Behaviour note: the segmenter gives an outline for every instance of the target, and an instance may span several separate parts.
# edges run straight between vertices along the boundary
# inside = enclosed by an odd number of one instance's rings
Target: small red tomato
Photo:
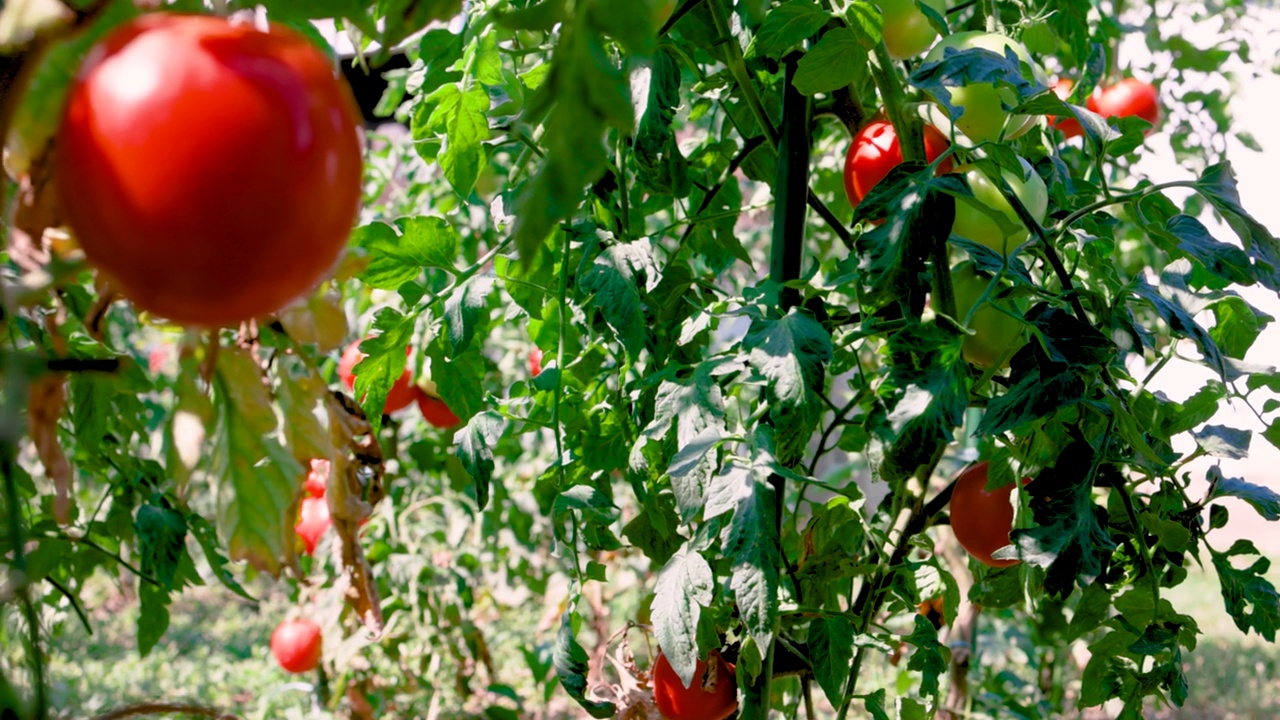
[[[699,660],[690,687],[685,687],[664,654],[659,654],[653,669],[653,684],[656,703],[659,711],[666,720],[723,720],[733,714],[738,706],[735,667],[723,659],[717,651],[713,651],[710,657],[712,664]]]
[[[148,353],[148,368],[151,374],[157,374],[161,372],[167,364],[171,353],[170,345],[155,345]]]
[[[1011,498],[1013,483],[990,491],[986,489],[988,478],[988,463],[984,461],[970,466],[961,472],[957,479],[950,502],[950,516],[952,529],[960,545],[979,562],[992,567],[1006,567],[1018,564],[1018,560],[993,559],[992,553],[1010,544],[1010,533],[1013,524],[1014,514]]]
[[[543,352],[540,348],[534,347],[529,354],[529,363],[530,373],[532,377],[537,377],[542,371],[542,366]]]
[[[412,377],[410,372],[407,368],[393,385],[387,397],[383,413],[389,414],[399,411],[413,403],[417,394],[416,389],[412,384]],[[338,369],[339,376],[348,390],[354,390],[355,376],[353,369],[366,355],[359,350],[359,346],[362,341],[358,340],[349,345],[345,350],[339,362]],[[411,348],[406,347],[406,356],[411,355]]]
[[[305,555],[313,555],[316,547],[323,536],[332,525],[329,507],[326,499],[321,497],[307,497],[302,500],[299,520],[295,526],[295,533],[303,540]]]
[[[417,404],[425,420],[436,428],[447,429],[455,427],[461,421],[441,399],[420,389],[417,398]]]
[[[885,120],[875,120],[860,130],[847,153],[844,172],[844,185],[851,204],[855,206],[895,167],[903,162],[903,157],[893,124]],[[923,128],[926,157],[931,163],[950,146],[946,138],[935,126],[927,125]],[[949,157],[938,166],[938,174],[951,172],[953,160]]]
[[[306,617],[284,621],[273,631],[270,641],[271,651],[283,669],[291,673],[304,673],[315,669],[319,664],[322,654],[322,638],[319,625]]]
[[[151,13],[121,24],[89,52],[69,91],[56,142],[55,178],[69,225],[89,262],[137,307],[178,323],[209,327],[232,325],[273,312],[314,288],[335,266],[357,217],[362,179],[361,119],[350,88],[339,78],[327,54],[300,33],[279,24],[264,29],[207,15]]]
[[[1069,139],[1083,134],[1083,130],[1078,120],[1073,117],[1062,117],[1050,116],[1047,118],[1050,126],[1055,128],[1063,133],[1065,138]],[[1074,87],[1074,81],[1067,78],[1061,78],[1053,87],[1054,92],[1062,101],[1067,101]],[[1092,107],[1092,98],[1088,103]]]
[[[331,469],[331,461],[324,459],[311,459],[310,464],[310,469],[304,484],[304,488],[309,495],[316,498],[324,498]]]
[[[1146,132],[1150,135],[1160,118],[1160,111],[1158,91],[1153,85],[1129,76],[1113,86],[1103,88],[1096,94],[1094,110],[1105,117],[1125,117],[1136,116],[1153,125]]]

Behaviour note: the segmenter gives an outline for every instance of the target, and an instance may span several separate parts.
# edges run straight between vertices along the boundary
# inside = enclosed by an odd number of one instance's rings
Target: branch
[[[225,714],[213,708],[192,704],[155,702],[144,702],[120,708],[107,713],[95,716],[91,720],[120,720],[124,718],[157,715],[181,714],[220,720],[240,720],[237,716],[229,713]]]

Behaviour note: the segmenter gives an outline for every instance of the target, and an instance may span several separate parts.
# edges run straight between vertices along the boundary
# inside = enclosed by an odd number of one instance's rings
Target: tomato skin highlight
[[[387,396],[383,413],[390,414],[401,410],[413,404],[418,392],[412,382],[412,377],[410,372],[407,368],[393,385]],[[358,349],[363,340],[358,340],[347,346],[340,359],[338,367],[338,373],[345,387],[350,391],[354,391],[355,377],[353,369],[366,355]],[[406,347],[406,356],[411,355],[411,348]]]
[[[738,709],[735,667],[723,659],[718,651],[713,651],[709,657],[716,663],[714,678],[707,677],[710,666],[707,661],[698,660],[690,688],[685,687],[664,654],[659,654],[653,669],[653,682],[656,705],[665,720],[725,720]]]
[[[297,674],[309,672],[318,666],[322,656],[322,637],[318,624],[306,617],[284,621],[273,631],[270,641],[271,650],[278,663],[288,672]]]
[[[1160,118],[1160,109],[1158,92],[1154,86],[1133,77],[1128,77],[1114,85],[1100,89],[1093,98],[1094,110],[1105,117],[1125,117],[1136,116],[1150,123],[1152,127],[1147,129],[1146,134],[1153,132]]]
[[[875,0],[875,4],[881,10],[883,18],[883,40],[891,58],[901,60],[913,57],[927,50],[937,38],[938,34],[914,0]],[[921,0],[944,17],[946,0]]]
[[[137,307],[180,324],[210,327],[230,325],[274,312],[315,287],[335,266],[357,217],[362,181],[361,119],[351,92],[322,51],[297,32],[275,24],[265,31],[211,16],[152,13],[122,24],[91,51],[70,90],[58,134],[54,173],[68,222],[89,262]]]
[[[950,514],[952,529],[960,545],[976,560],[991,567],[1003,568],[1018,564],[1019,560],[1006,560],[991,558],[992,553],[1010,544],[1009,535],[1012,529],[1014,514],[1011,498],[1014,483],[989,491],[985,489],[988,479],[988,463],[983,461],[970,466],[961,472],[957,478],[950,502]]]
[[[886,120],[875,120],[861,129],[855,137],[846,155],[843,179],[846,192],[851,204],[855,206],[895,167],[904,162],[901,147],[892,123]],[[927,161],[932,162],[948,149],[950,144],[940,131],[932,125],[924,125],[924,144]],[[948,157],[938,165],[938,175],[950,172],[953,166],[952,158]]]

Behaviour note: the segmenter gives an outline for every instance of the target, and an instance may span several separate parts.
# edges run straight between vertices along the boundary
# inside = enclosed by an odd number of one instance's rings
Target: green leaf
[[[437,158],[445,177],[460,196],[466,198],[470,196],[482,165],[487,162],[483,142],[490,138],[487,115],[490,104],[488,93],[479,85],[464,88],[453,84],[441,86],[425,100],[434,104],[434,109],[427,122],[427,127],[444,136],[444,150]]]
[[[1220,467],[1215,465],[1209,468],[1208,474],[1211,490],[1209,500],[1225,497],[1233,497],[1243,500],[1253,507],[1265,520],[1274,521],[1280,520],[1280,495],[1266,486],[1254,484],[1239,478],[1227,478],[1222,475]]]
[[[673,508],[673,499],[668,494],[650,493],[646,497],[640,511],[623,529],[623,534],[631,544],[641,549],[650,560],[652,566],[660,566],[665,564],[681,546],[684,540],[678,531],[680,519]]]
[[[456,440],[458,444],[456,453],[467,473],[474,482],[478,509],[485,510],[489,497],[489,489],[493,478],[494,462],[494,450],[505,429],[505,422],[499,414],[491,411],[485,411],[472,416],[465,427],[457,434]]]
[[[574,620],[577,613],[572,609],[578,599],[574,597],[562,615],[552,655],[556,674],[567,693],[576,701],[594,718],[609,718],[616,715],[617,709],[613,703],[592,701],[586,698],[587,685],[588,657],[586,652],[576,640],[574,634]]]
[[[376,314],[372,329],[379,333],[362,341],[359,350],[367,355],[352,368],[355,378],[353,391],[372,426],[375,433],[379,431],[387,398],[391,389],[403,375],[407,364],[408,348],[414,334],[414,317],[403,315],[393,307],[384,307]]]
[[[1280,244],[1268,229],[1246,212],[1241,204],[1234,172],[1230,164],[1223,162],[1208,167],[1196,183],[1196,187],[1219,212],[1241,240],[1248,255],[1255,261],[1254,272],[1256,278],[1270,290],[1280,290]]]
[[[730,587],[746,628],[760,647],[767,647],[773,636],[778,616],[778,592],[779,580],[777,566],[776,500],[774,491],[759,468],[747,466],[731,461],[712,482],[703,516],[708,519],[731,513],[721,532],[722,552],[732,563]]]
[[[1249,256],[1241,248],[1217,240],[1211,236],[1207,228],[1196,218],[1186,215],[1177,215],[1169,220],[1165,229],[1178,240],[1178,249],[1201,264],[1210,272],[1233,283],[1249,286],[1254,284],[1254,275]]]
[[[813,668],[814,676],[833,707],[839,707],[843,698],[844,686],[848,678],[853,655],[854,637],[852,625],[846,617],[838,615],[830,617],[816,619],[810,623],[808,634],[809,655]]]
[[[1159,292],[1141,277],[1135,277],[1131,284],[1135,295],[1150,304],[1167,324],[1175,335],[1193,340],[1201,350],[1204,364],[1226,379],[1227,370],[1224,358],[1212,336],[1194,320],[1194,315],[1202,309],[1204,304],[1202,299],[1177,284],[1178,278],[1167,273],[1163,277]]]
[[[204,552],[205,558],[214,574],[225,587],[241,597],[251,601],[255,600],[236,580],[228,568],[228,561],[221,553],[215,528],[203,517],[192,513],[188,518],[189,527],[191,532]]]
[[[1020,62],[1012,48],[1005,48],[1004,56],[984,48],[972,47],[962,51],[949,47],[944,50],[944,59],[924,63],[911,74],[910,84],[929,93],[945,108],[949,117],[954,121],[959,121],[966,109],[951,104],[951,88],[982,84],[998,87],[1008,86],[1015,90],[1020,104],[1049,89],[1037,81],[1029,80],[1023,75]]]
[[[486,395],[483,380],[488,361],[478,348],[474,347],[460,355],[449,357],[445,356],[444,339],[439,339],[428,348],[431,359],[431,380],[436,383],[438,393],[450,410],[463,422],[486,408]]]
[[[1045,469],[1025,488],[1030,496],[1034,527],[1014,530],[1009,537],[1018,548],[1017,556],[1030,564],[1046,569],[1045,591],[1057,598],[1067,598],[1077,582],[1086,587],[1101,573],[1104,559],[1116,547],[1106,529],[1106,511],[1094,503],[1092,497],[1091,468],[1095,452],[1085,439],[1077,438],[1064,448],[1053,467]]]
[[[1246,555],[1260,555],[1252,543],[1246,540],[1238,540],[1230,549],[1222,553],[1211,551],[1213,564],[1218,574],[1226,610],[1242,632],[1255,631],[1269,642],[1275,642],[1276,630],[1280,622],[1280,596],[1273,584],[1264,578],[1270,567],[1270,560],[1262,556],[1246,569],[1236,569],[1232,562],[1231,557]]]
[[[356,229],[351,242],[368,251],[370,259],[369,265],[360,276],[361,281],[378,289],[395,290],[405,283],[419,278],[424,268],[435,267],[452,271],[460,238],[456,230],[443,218],[431,216],[420,216],[397,221],[401,231],[399,236],[390,226],[377,222]]]
[[[100,376],[89,373],[76,373],[70,377],[71,416],[77,442],[86,453],[93,455],[98,453],[103,439],[107,433],[107,421],[112,415],[111,398],[114,392],[112,385]]]
[[[479,275],[469,279],[456,288],[445,302],[444,320],[453,355],[460,354],[468,349],[477,332],[487,333],[489,320],[488,301],[496,280],[492,275]]]
[[[1243,360],[1265,326],[1274,320],[1271,316],[1256,309],[1242,298],[1235,296],[1226,296],[1212,303],[1209,308],[1214,312],[1215,324],[1208,332],[1224,354],[1232,358]]]
[[[808,96],[832,91],[848,85],[864,73],[868,59],[868,54],[857,33],[848,28],[836,28],[827,32],[818,43],[808,50],[799,62],[793,83],[797,90]]]
[[[1248,456],[1248,450],[1252,435],[1251,431],[1213,425],[1205,427],[1192,433],[1197,444],[1208,456],[1232,459],[1242,459]]]
[[[170,594],[165,588],[156,586],[150,583],[139,583],[138,592],[140,604],[137,626],[137,638],[139,654],[145,658],[165,633],[170,623],[170,614],[168,608],[170,601]]]
[[[591,304],[599,310],[633,362],[647,345],[648,331],[641,300],[641,288],[651,292],[661,279],[652,252],[652,247],[647,240],[638,240],[630,243],[612,245],[597,256],[586,273],[581,276],[578,282],[580,289],[591,296]]]
[[[260,370],[246,350],[224,350],[219,357],[217,369],[217,403],[220,433],[215,442],[213,462],[214,477],[218,478],[216,499],[218,524],[232,560],[246,560],[260,570],[274,574],[279,572],[286,543],[294,542],[293,519],[286,516],[298,493],[303,467],[276,441],[277,423],[271,401],[262,383]]]
[[[676,58],[669,49],[661,49],[654,58],[647,77],[648,85],[647,99],[636,136],[633,143],[634,155],[640,181],[655,192],[687,198],[692,188],[688,161],[681,152],[671,124],[680,105],[681,68]]]
[[[135,520],[135,534],[137,538],[142,572],[158,580],[167,592],[174,590],[174,579],[180,559],[185,549],[185,540],[187,532],[187,524],[183,514],[164,506],[149,503],[138,508]]]
[[[892,443],[886,452],[880,468],[881,475],[891,483],[903,480],[932,459],[939,448],[953,440],[955,428],[961,424],[968,401],[967,368],[961,354],[960,337],[932,324],[908,324],[904,329],[889,336],[889,351],[892,359],[891,379],[902,391],[886,420],[892,433]]]
[[[931,697],[939,691],[939,676],[947,671],[949,662],[950,652],[939,642],[937,631],[929,620],[919,613],[913,616],[915,625],[911,634],[905,637],[906,641],[916,647],[916,651],[912,653],[908,665],[908,669],[922,672],[921,692]]]
[[[831,19],[831,14],[816,3],[805,0],[784,3],[772,8],[757,31],[753,41],[754,54],[775,59],[780,58],[786,51],[814,35]]]
[[[825,409],[821,394],[825,387],[825,366],[833,357],[831,338],[826,329],[806,312],[793,308],[781,319],[755,317],[742,346],[749,353],[748,362],[766,378],[770,405],[770,417],[774,427],[778,459],[786,467],[800,459]]]
[[[659,574],[651,611],[654,628],[660,647],[685,687],[690,687],[701,654],[698,649],[697,632],[701,609],[711,604],[714,580],[711,567],[703,557],[686,544],[668,561]]]
[[[890,720],[885,704],[887,692],[885,688],[880,688],[874,692],[864,696],[864,705],[866,710],[873,720]]]

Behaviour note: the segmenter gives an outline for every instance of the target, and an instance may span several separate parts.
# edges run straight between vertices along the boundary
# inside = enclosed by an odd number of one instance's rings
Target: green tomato
[[[952,233],[981,244],[1007,255],[1027,239],[1029,231],[999,188],[981,169],[970,164],[956,168],[956,173],[963,173],[974,197],[957,197]],[[1023,171],[1022,176],[1007,169],[1001,170],[1003,178],[1038,223],[1044,220],[1048,206],[1048,193],[1044,182],[1025,159],[1019,158]]]
[[[999,140],[1003,129],[1005,139],[1012,139],[1026,132],[1036,120],[1032,115],[1010,115],[1004,106],[1013,107],[1019,104],[1016,91],[1009,86],[986,83],[975,83],[969,85],[949,87],[951,105],[964,110],[959,118],[954,120],[954,125],[974,143]],[[925,62],[943,61],[947,47],[961,51],[974,48],[986,49],[1004,57],[1006,48],[1012,48],[1019,60],[1032,68],[1034,79],[1044,85],[1048,84],[1047,76],[1032,59],[1025,47],[1016,41],[1002,34],[973,31],[953,34],[940,41],[926,56]]]
[[[999,365],[1000,369],[1007,366],[1009,359],[1023,343],[1023,323],[994,305],[1021,316],[1021,308],[1007,301],[995,299],[997,289],[993,289],[986,302],[974,312],[969,324],[972,333],[964,338],[962,346],[962,355],[968,362],[985,369]],[[977,270],[972,261],[964,261],[951,270],[951,276],[957,314],[955,320],[962,322],[986,289],[992,277]],[[933,304],[935,312],[938,308],[935,292]]]
[[[939,35],[918,5],[916,0],[874,0],[874,4],[880,9],[883,17],[883,40],[891,58],[899,60],[914,57],[929,48]],[[941,14],[945,13],[946,0],[919,0]]]

